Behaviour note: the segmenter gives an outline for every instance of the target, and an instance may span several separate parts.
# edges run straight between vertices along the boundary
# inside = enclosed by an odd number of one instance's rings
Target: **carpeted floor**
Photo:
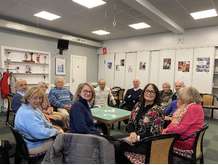
[[[206,132],[204,140],[204,151],[205,163],[210,164],[217,164],[218,162],[218,120],[214,120],[208,119],[210,120],[207,120],[209,124],[209,128]],[[15,142],[14,138],[10,131],[10,130],[5,124],[5,114],[1,113],[0,114],[0,139],[6,139],[12,142]],[[124,125],[121,125],[121,129],[119,130],[117,129],[117,125],[115,125],[115,127],[111,132],[112,135],[116,135],[121,134],[124,130]]]

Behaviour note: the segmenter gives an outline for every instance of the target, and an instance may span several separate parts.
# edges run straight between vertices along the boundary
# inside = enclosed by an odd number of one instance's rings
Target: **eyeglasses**
[[[144,93],[151,94],[151,95],[155,95],[156,94],[155,91],[149,90],[145,90]]]
[[[84,90],[81,92],[86,93],[90,93],[91,94],[93,92],[88,90]]]

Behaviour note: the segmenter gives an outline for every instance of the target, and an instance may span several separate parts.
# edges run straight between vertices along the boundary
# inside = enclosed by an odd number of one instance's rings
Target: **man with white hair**
[[[27,81],[22,79],[18,80],[17,79],[15,86],[16,90],[16,94],[13,96],[12,101],[12,106],[11,104],[12,111],[16,113],[17,111],[20,107],[23,102],[22,99],[23,101],[23,96],[24,96],[28,88],[27,83]]]
[[[162,106],[166,106],[170,104],[172,95],[173,95],[173,92],[172,92],[170,84],[168,82],[164,82],[162,85],[162,90],[160,92],[160,101]]]
[[[101,107],[104,106],[108,106],[108,98],[109,96],[109,100],[113,103],[114,106],[116,103],[116,102],[111,92],[110,88],[106,87],[106,83],[105,80],[102,79],[98,81],[98,86],[99,87],[95,88],[95,93],[96,95],[95,100],[95,104],[93,105]]]
[[[175,92],[172,96],[172,101],[177,99],[177,94],[179,90],[180,89],[185,86],[183,81],[179,80],[175,81]]]
[[[132,110],[135,105],[139,100],[140,97],[142,93],[142,89],[140,87],[140,80],[136,79],[134,79],[133,82],[133,88],[127,90],[127,91],[124,97],[124,101],[123,106],[121,104],[121,108],[128,109],[126,110],[132,111]]]
[[[68,112],[71,108],[73,95],[72,94],[69,89],[64,88],[64,78],[62,77],[57,77],[55,80],[55,86],[54,88],[50,90],[48,97],[50,103],[53,107],[57,108],[57,111],[62,113],[67,117],[69,118],[69,114]]]

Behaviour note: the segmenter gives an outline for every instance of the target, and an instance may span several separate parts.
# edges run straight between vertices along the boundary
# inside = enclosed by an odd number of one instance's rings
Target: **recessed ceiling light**
[[[128,25],[128,26],[137,30],[141,29],[150,28],[151,26],[144,22],[139,22],[141,23],[137,23]]]
[[[51,21],[55,20],[61,17],[59,16],[54,14],[46,11],[42,11],[33,15],[37,17],[38,17]]]
[[[98,30],[96,31],[92,31],[92,33],[99,35],[107,35],[111,33],[104,30]]]
[[[88,8],[92,8],[102,5],[104,5],[106,2],[102,0],[71,0],[74,2],[79,4]]]
[[[215,9],[208,9],[210,10],[206,10],[195,12],[190,13],[190,14],[195,20],[200,19],[206,18],[213,17],[217,16],[217,13]]]

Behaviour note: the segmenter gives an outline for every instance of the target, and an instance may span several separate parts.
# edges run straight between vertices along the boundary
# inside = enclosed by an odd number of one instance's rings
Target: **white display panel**
[[[166,82],[170,83],[171,87],[173,87],[174,81],[174,76],[175,60],[175,50],[161,50],[160,53],[159,70],[159,80],[158,87],[160,91],[162,89],[162,85],[165,81]]]
[[[180,50],[176,50],[176,55],[175,72],[175,81],[178,80],[180,80],[184,82],[186,86],[190,86],[192,83],[193,64],[193,54],[194,49],[178,49]]]
[[[136,68],[137,54],[136,52],[132,52],[130,53],[126,53],[126,58],[125,63],[126,61],[125,72],[125,89],[133,88],[132,87],[132,82],[135,78],[136,74]]]
[[[142,90],[149,81],[149,77],[150,63],[150,52],[148,51],[141,51],[143,52],[138,52],[137,57],[136,74],[136,78],[140,80],[141,84],[140,85],[141,89],[142,87]]]
[[[106,86],[111,87],[115,86],[113,85],[114,81],[114,54],[107,54],[106,56],[105,54],[105,59],[104,63],[105,73],[104,78],[106,82]]]
[[[115,62],[114,77],[114,86],[118,86],[122,88],[125,88],[125,64],[126,66],[125,61],[125,53],[116,53],[115,56]]]
[[[152,83],[157,84],[158,86],[159,78],[159,61],[160,51],[151,51],[150,54],[150,60],[151,58],[150,63],[149,78],[149,82]]]
[[[105,55],[99,55],[99,59],[98,72],[98,80],[101,79],[105,79]]]
[[[194,58],[193,69],[193,73],[192,86],[193,86],[198,89],[200,93],[212,93],[213,80],[214,64],[215,48],[213,47],[208,47],[206,48],[195,48],[194,51]]]

